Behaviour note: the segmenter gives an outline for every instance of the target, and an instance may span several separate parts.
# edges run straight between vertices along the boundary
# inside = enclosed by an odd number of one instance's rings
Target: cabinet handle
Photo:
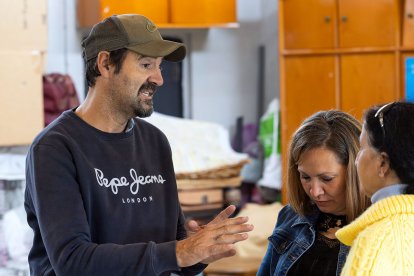
[[[412,13],[408,13],[407,16],[409,19],[413,19],[413,14]]]
[[[331,17],[329,16],[325,16],[324,20],[325,20],[326,23],[330,23],[331,19]]]
[[[342,16],[341,18],[342,22],[347,22],[348,19],[347,16]]]

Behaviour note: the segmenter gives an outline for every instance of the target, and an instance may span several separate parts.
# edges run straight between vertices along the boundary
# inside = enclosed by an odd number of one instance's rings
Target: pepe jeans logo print
[[[163,184],[165,181],[161,175],[155,176],[157,175],[150,175],[146,176],[138,175],[134,169],[130,169],[130,176],[133,182],[129,182],[126,177],[114,178],[110,180],[104,177],[104,173],[100,170],[95,168],[95,173],[97,181],[99,185],[107,188],[111,188],[112,193],[117,195],[120,187],[129,186],[131,194],[136,195],[139,191],[140,185],[143,185],[156,183]]]

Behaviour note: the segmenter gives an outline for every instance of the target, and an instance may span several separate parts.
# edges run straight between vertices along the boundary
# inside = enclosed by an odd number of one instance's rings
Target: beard
[[[148,117],[152,114],[154,110],[153,105],[153,100],[152,98],[150,99],[142,100],[140,99],[137,106],[134,111],[135,115],[136,116],[142,118]],[[145,82],[140,88],[138,92],[138,96],[139,95],[145,92],[150,94],[152,96],[154,95],[157,89],[157,85],[153,83],[149,82]]]

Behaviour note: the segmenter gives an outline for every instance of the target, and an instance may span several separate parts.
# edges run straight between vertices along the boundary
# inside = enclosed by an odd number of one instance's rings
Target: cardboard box
[[[5,50],[32,50],[45,51],[47,47],[47,0],[0,0],[0,32],[2,35],[2,40],[0,44],[0,51]]]
[[[18,51],[14,52],[6,51],[0,51],[0,58],[5,66],[0,66],[0,146],[25,145],[30,144],[35,136],[43,129],[44,125],[43,96],[42,80],[43,62],[43,56],[41,52],[27,51]]]

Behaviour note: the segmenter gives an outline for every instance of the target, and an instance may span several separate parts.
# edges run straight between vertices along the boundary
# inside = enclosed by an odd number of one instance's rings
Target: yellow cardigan
[[[337,238],[343,243],[351,247],[350,251],[343,269],[341,275],[414,275],[414,195],[396,195],[380,200],[371,206],[355,220],[346,226],[336,232]]]

